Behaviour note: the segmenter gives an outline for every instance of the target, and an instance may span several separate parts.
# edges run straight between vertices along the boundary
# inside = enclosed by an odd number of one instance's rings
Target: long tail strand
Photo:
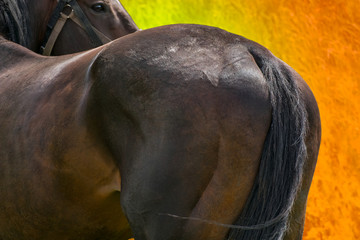
[[[231,229],[228,235],[228,239],[243,240],[247,240],[251,239],[258,240],[281,240],[286,232],[290,212],[292,208],[297,191],[301,187],[303,165],[306,157],[305,135],[307,130],[307,116],[304,104],[291,72],[281,63],[270,58],[268,59],[261,56],[255,52],[250,51],[265,77],[267,81],[269,88],[272,111],[272,122],[265,141],[262,154],[258,173],[252,191],[249,196],[246,205],[239,218],[234,224],[240,226],[249,226],[245,229]]]

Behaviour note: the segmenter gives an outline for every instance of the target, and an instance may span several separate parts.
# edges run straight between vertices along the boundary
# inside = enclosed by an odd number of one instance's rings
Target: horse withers
[[[301,239],[307,198],[316,162],[320,140],[320,119],[316,102],[308,86],[296,72],[261,46],[244,38],[216,28],[194,25],[175,25],[151,29],[131,34],[98,48],[78,54],[47,58],[2,38],[0,44],[0,230],[0,239],[127,239],[133,235],[136,240],[167,239]]]

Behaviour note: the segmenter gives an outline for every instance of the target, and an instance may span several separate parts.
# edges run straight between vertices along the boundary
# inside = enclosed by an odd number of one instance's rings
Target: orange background
[[[345,240],[360,239],[360,162],[358,158],[360,152],[360,0],[277,0],[199,0],[195,1],[185,0],[172,1],[164,0],[121,0],[140,28],[144,29],[156,26],[175,23],[195,23],[216,26],[256,41],[268,48],[276,55],[289,64],[302,75],[312,89],[317,99],[321,113],[323,133],[319,159],[309,197],[304,236],[304,240],[338,239]]]

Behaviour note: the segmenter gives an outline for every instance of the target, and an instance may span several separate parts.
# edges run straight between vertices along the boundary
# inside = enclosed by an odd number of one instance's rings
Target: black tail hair
[[[255,46],[249,50],[267,81],[269,88],[272,111],[272,122],[265,141],[261,158],[258,175],[255,180],[253,187],[243,211],[234,225],[240,226],[244,226],[244,229],[231,229],[228,235],[228,239],[243,240],[274,240],[282,239],[287,229],[287,224],[297,191],[301,187],[303,166],[306,156],[305,136],[307,129],[307,117],[306,110],[299,91],[289,67],[259,46]]]

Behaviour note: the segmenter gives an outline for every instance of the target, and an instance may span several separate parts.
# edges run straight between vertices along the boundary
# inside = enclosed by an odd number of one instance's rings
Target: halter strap
[[[57,5],[47,25],[47,29],[46,30],[44,39],[40,49],[40,53],[43,53],[43,51],[47,42],[54,28],[54,27],[60,16],[60,12],[64,9],[64,7],[66,4],[66,2],[62,0],[60,0]]]
[[[91,41],[95,47],[99,46],[103,44],[95,32],[92,27],[92,25],[82,10],[78,4],[76,0],[73,0],[69,2],[69,3],[72,7],[76,15],[83,24],[87,33],[89,36]]]
[[[59,0],[57,5],[49,21],[45,35],[45,37],[40,49],[41,54],[49,56],[51,53],[54,45],[67,20],[70,19],[74,21],[78,25],[87,33],[93,46],[97,47],[103,44],[112,41],[102,33],[92,26],[92,25],[78,4],[76,0]],[[70,14],[66,15],[63,11],[67,8],[70,8]]]

